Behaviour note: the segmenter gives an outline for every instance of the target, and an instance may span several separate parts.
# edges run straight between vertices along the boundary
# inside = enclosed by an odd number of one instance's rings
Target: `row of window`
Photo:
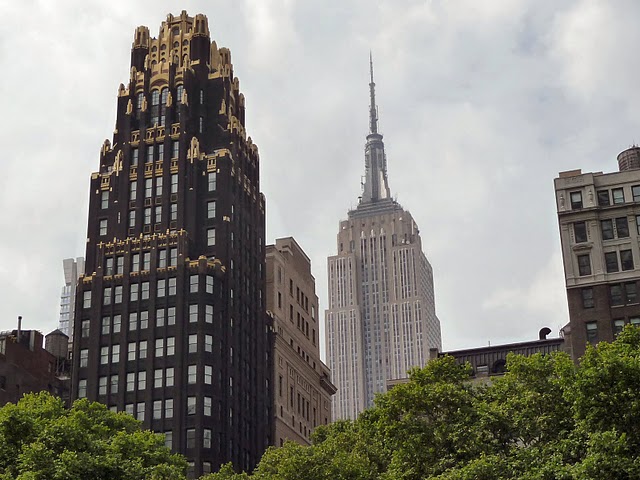
[[[613,328],[614,336],[617,336],[624,328],[627,323],[635,326],[640,328],[640,317],[631,317],[627,320],[623,318],[613,320]],[[597,343],[599,339],[598,334],[598,325],[596,321],[595,321],[585,323],[587,341],[591,343]]]
[[[617,238],[628,238],[630,235],[627,217],[620,217],[613,219],[606,219],[601,221],[601,232],[602,240],[609,240]],[[581,221],[579,222],[574,222],[573,225],[574,234],[576,243],[580,243],[587,242],[588,240],[586,221]],[[640,214],[636,218],[638,233],[640,236]]]
[[[636,282],[627,282],[625,283],[615,284],[609,285],[609,294],[610,306],[618,306],[638,303],[638,295]],[[583,309],[595,308],[595,302],[593,288],[589,287],[581,289]]]
[[[129,293],[129,301],[148,300],[150,296],[150,281],[142,281],[144,282],[130,284]],[[177,292],[177,279],[173,277],[166,279],[158,279],[156,286],[156,297],[174,296]],[[116,285],[115,287],[103,287],[103,305],[120,304],[123,300],[123,285]],[[190,278],[190,293],[194,293],[198,292],[199,282],[199,275],[192,275]],[[213,294],[213,276],[206,276],[205,293]]]
[[[600,190],[597,191],[597,200],[599,206],[607,206],[611,205],[624,204],[626,200],[624,190],[621,186],[610,190],[606,189]],[[581,191],[570,192],[570,201],[572,210],[583,209],[583,200]],[[632,202],[640,202],[640,185],[631,186]]]
[[[607,273],[614,273],[620,271],[628,271],[634,269],[634,264],[632,252],[629,248],[628,250],[623,250],[604,253],[605,267]],[[591,275],[592,273],[590,255],[588,254],[577,255],[579,275],[582,276]]]

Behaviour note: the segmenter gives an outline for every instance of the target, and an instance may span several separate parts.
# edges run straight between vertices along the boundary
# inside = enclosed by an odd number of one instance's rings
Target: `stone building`
[[[266,272],[267,310],[272,313],[275,336],[274,361],[274,387],[275,443],[280,446],[288,439],[304,445],[310,443],[309,437],[316,425],[331,423],[331,397],[337,390],[331,382],[329,368],[320,360],[319,339],[318,299],[315,292],[315,278],[311,275],[311,261],[293,237],[276,239],[275,245],[268,245],[266,249]]]

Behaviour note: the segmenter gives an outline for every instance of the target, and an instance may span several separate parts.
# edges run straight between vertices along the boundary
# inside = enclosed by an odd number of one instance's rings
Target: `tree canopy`
[[[366,411],[355,421],[341,421],[316,429],[310,448],[288,443],[282,448],[269,448],[253,474],[236,474],[229,466],[205,478],[209,480],[411,480],[604,479],[640,479],[640,356],[640,329],[629,326],[612,342],[588,347],[585,355],[577,365],[564,353],[526,357],[509,355],[506,374],[487,385],[474,385],[469,382],[470,367],[457,365],[451,356],[431,361],[426,367],[410,371],[410,381],[377,397],[374,407]]]
[[[8,404],[0,409],[0,480],[73,480],[77,479],[108,480],[183,480],[187,465],[181,456],[173,454],[166,448],[162,437],[150,431],[141,430],[139,421],[124,413],[113,413],[100,403],[92,403],[85,399],[76,401],[70,409],[65,408],[62,400],[45,392],[25,395],[17,404]]]

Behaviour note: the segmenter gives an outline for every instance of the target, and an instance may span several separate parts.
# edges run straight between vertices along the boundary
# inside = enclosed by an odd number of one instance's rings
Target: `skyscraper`
[[[76,259],[72,258],[64,259],[63,264],[65,283],[61,292],[59,330],[69,337],[69,342],[72,342],[73,326],[73,321],[75,310],[75,305],[76,285],[81,274],[84,273],[84,258],[80,257]]]
[[[638,243],[640,236],[640,147],[631,147],[618,155],[619,171],[610,173],[584,173],[580,170],[561,172],[554,182],[570,319],[569,326],[564,328],[565,337],[574,359],[578,359],[584,354],[586,344],[613,340],[626,324],[640,325],[640,297],[638,293],[640,254]]]
[[[382,136],[378,131],[378,121],[373,74],[373,66],[371,61],[370,103],[370,129],[365,148],[365,178],[362,195],[357,208],[348,212],[348,219],[340,222],[337,240],[338,254],[328,258],[328,282],[329,306],[326,312],[326,347],[328,364],[338,391],[333,400],[333,418],[354,418],[364,409],[372,405],[375,393],[386,391],[387,381],[404,377],[411,367],[424,365],[429,360],[429,348],[441,348],[440,324],[435,312],[432,268],[423,252],[418,228],[410,213],[392,198],[387,177],[387,163]]]
[[[244,469],[253,468],[269,441],[272,428],[271,393],[271,329],[264,304],[264,271],[265,200],[260,192],[258,149],[245,132],[245,101],[234,73],[229,50],[211,43],[207,18],[203,15],[189,16],[184,11],[178,16],[169,15],[161,25],[157,38],[151,38],[147,27],[136,28],[132,47],[129,83],[119,86],[116,125],[112,142],[105,141],[100,154],[99,170],[91,175],[85,274],[79,282],[74,333],[73,395],[103,402],[113,410],[130,412],[143,421],[143,426],[165,434],[167,444],[191,461],[191,476],[207,473],[227,460]]]

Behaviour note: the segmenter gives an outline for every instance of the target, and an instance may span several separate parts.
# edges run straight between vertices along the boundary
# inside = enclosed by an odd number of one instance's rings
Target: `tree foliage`
[[[140,430],[140,423],[128,414],[111,412],[102,404],[92,403],[85,399],[76,401],[70,409],[65,409],[62,400],[45,392],[25,395],[17,404],[8,404],[0,409],[0,479],[39,480],[101,479],[118,480],[183,480],[187,462],[180,456],[173,454],[164,445],[164,440],[154,432]]]
[[[474,385],[469,382],[469,367],[457,365],[451,356],[433,360],[424,368],[411,370],[409,382],[377,397],[374,407],[366,411],[355,421],[340,421],[328,426],[319,427],[314,433],[312,446],[304,447],[291,443],[267,451],[252,475],[234,473],[230,467],[210,476],[206,480],[397,480],[487,480],[640,479],[640,365],[640,328],[627,327],[614,342],[589,347],[578,366],[564,353],[526,357],[508,355],[507,373],[488,385]]]

